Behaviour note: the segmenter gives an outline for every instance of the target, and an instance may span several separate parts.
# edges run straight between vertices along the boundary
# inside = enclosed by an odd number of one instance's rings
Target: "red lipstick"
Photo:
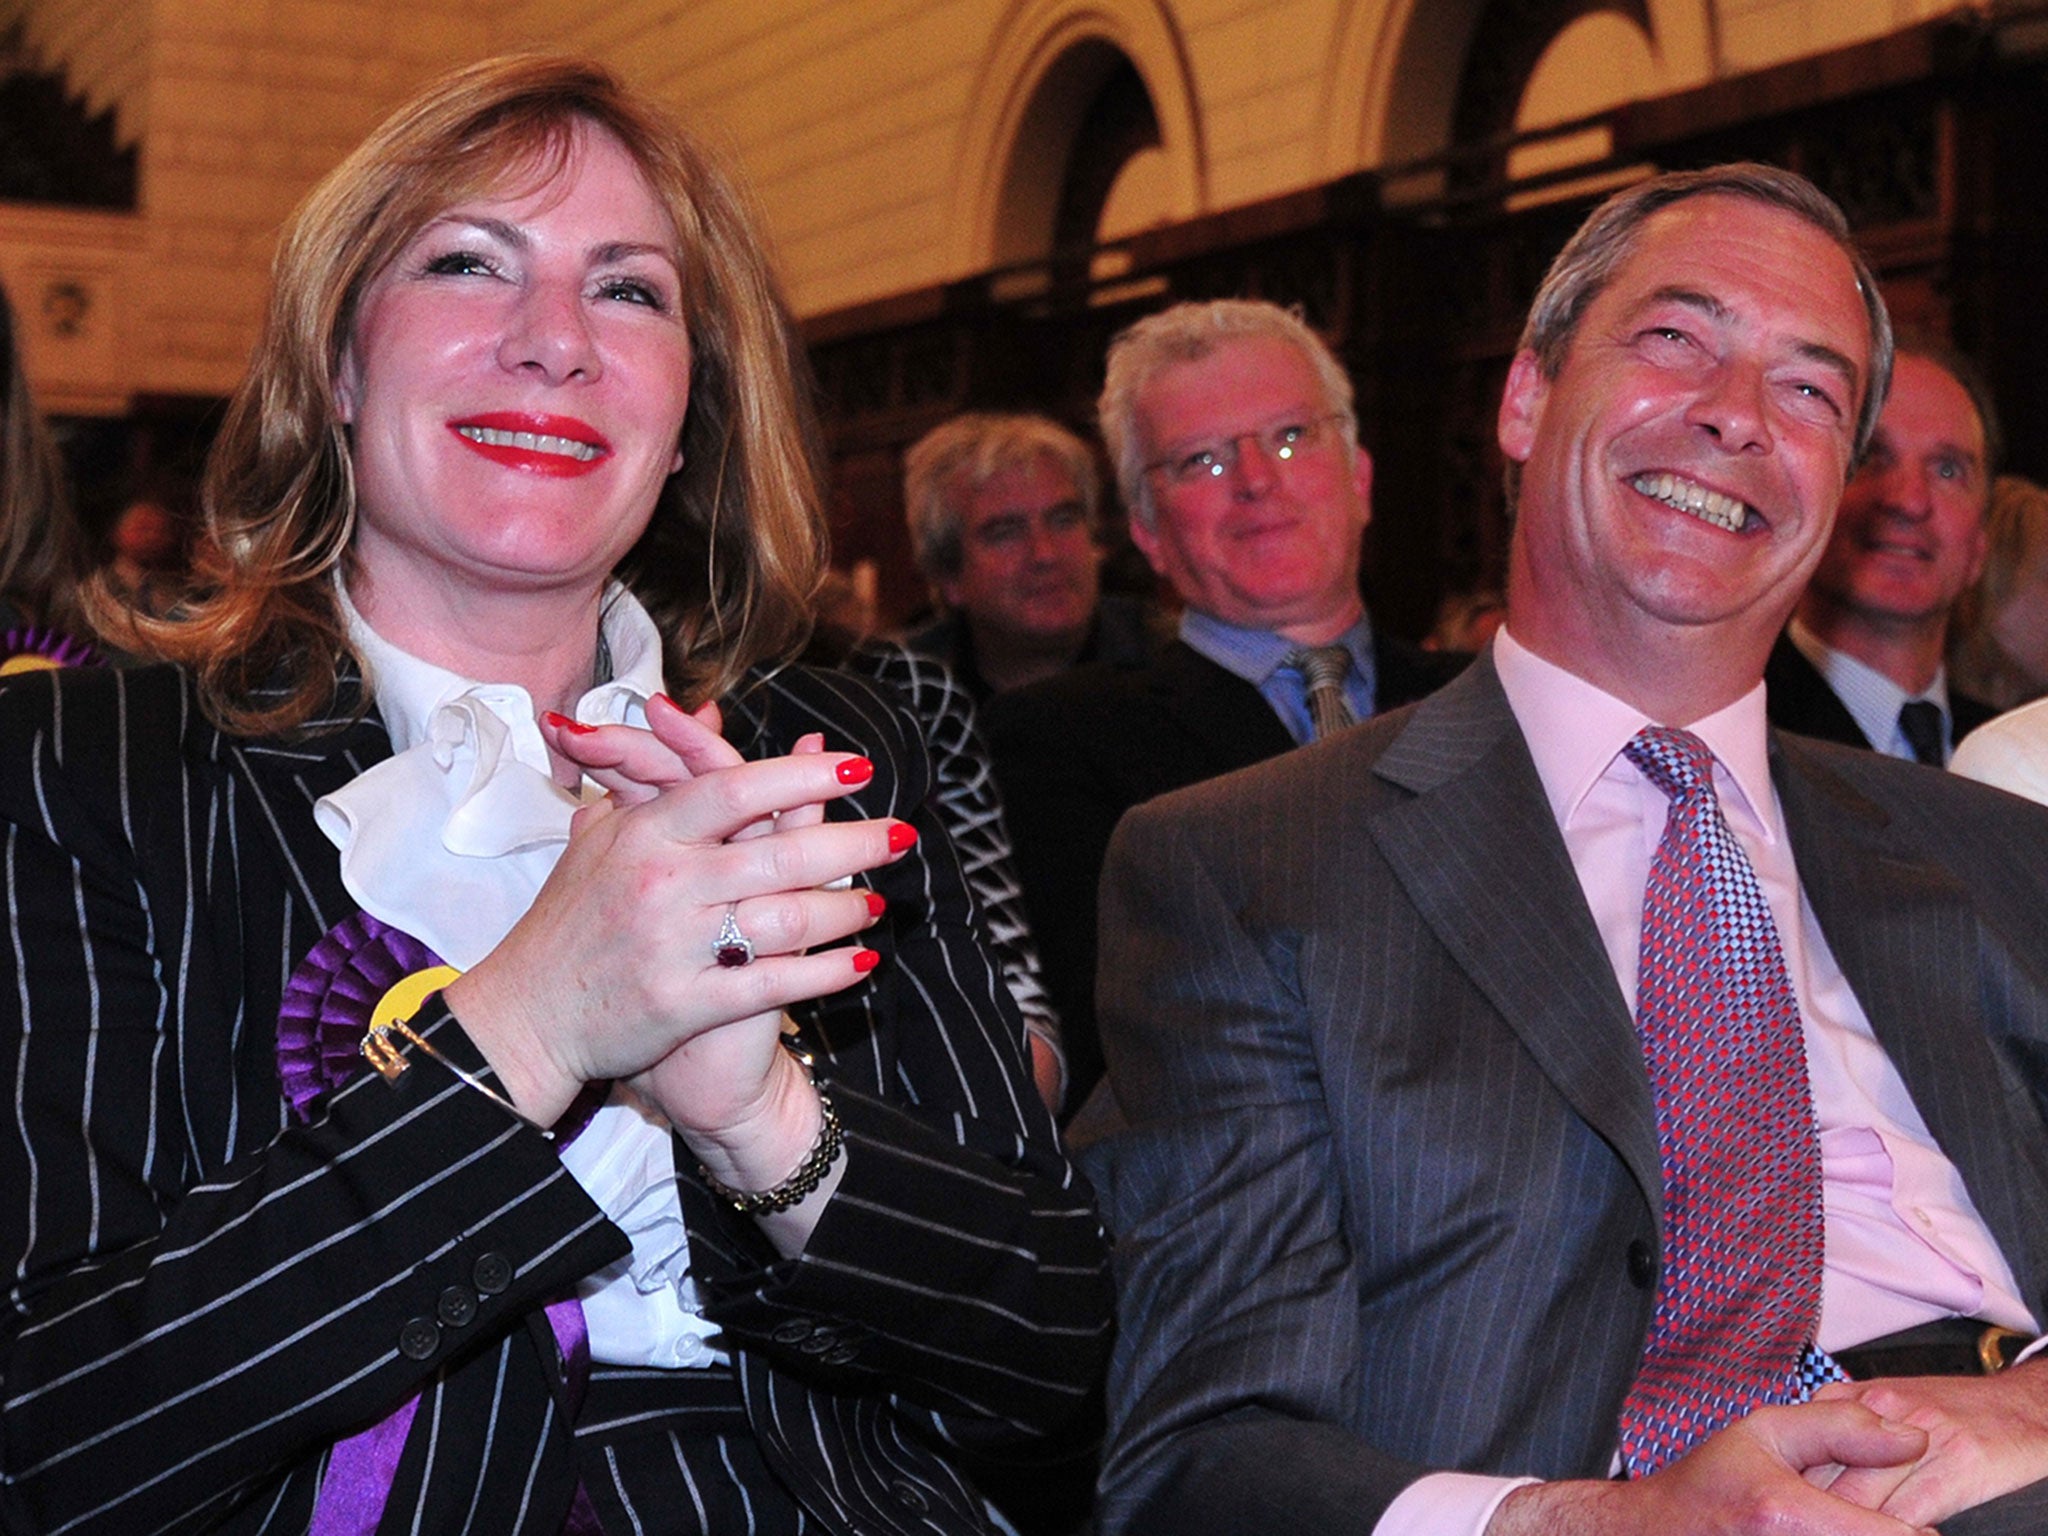
[[[465,446],[496,463],[528,473],[558,477],[576,477],[593,471],[611,455],[610,442],[591,425],[572,417],[538,413],[494,412],[449,422],[448,428]]]

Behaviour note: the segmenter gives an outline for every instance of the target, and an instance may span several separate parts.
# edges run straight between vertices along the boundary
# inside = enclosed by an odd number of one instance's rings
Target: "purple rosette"
[[[301,1123],[310,1120],[312,1106],[321,1096],[349,1080],[361,1067],[360,1045],[380,1005],[398,987],[423,973],[446,968],[446,962],[421,940],[360,910],[337,924],[313,946],[286,984],[278,1022],[278,1067],[284,1094]]]
[[[361,1068],[360,1045],[372,1022],[382,1017],[404,1018],[455,973],[429,945],[361,910],[337,924],[315,944],[287,982],[278,1023],[278,1066],[282,1089],[295,1115],[304,1124],[319,1098],[348,1081]],[[382,1422],[335,1445],[316,1503],[310,1536],[369,1536],[377,1528],[420,1399],[414,1395]],[[579,1405],[589,1372],[588,1329],[580,1304],[572,1295],[547,1306],[572,1405]],[[579,1482],[563,1528],[565,1536],[602,1536],[587,1490]],[[579,1131],[604,1097],[602,1084],[588,1085],[567,1118]]]
[[[97,648],[88,642],[53,628],[32,624],[8,628],[0,637],[0,677],[33,670],[99,665],[104,660]]]

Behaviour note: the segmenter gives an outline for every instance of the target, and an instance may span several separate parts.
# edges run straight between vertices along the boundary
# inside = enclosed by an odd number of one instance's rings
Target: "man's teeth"
[[[1637,475],[1630,483],[1637,491],[1730,531],[1739,531],[1746,521],[1747,509],[1744,503],[1668,472]]]
[[[597,446],[554,435],[463,425],[455,429],[465,438],[482,445],[567,456],[583,462],[594,460],[602,452]]]

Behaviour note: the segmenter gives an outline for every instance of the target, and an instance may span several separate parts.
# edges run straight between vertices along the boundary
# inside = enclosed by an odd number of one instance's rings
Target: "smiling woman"
[[[434,595],[451,590],[525,588],[540,602],[559,589],[593,601],[602,581],[641,537],[667,479],[681,467],[682,428],[690,391],[690,349],[672,222],[621,142],[599,128],[579,124],[565,140],[560,165],[539,164],[505,195],[467,199],[429,222],[364,291],[339,372],[337,409],[352,432],[358,506],[349,589],[365,619],[385,637],[441,661],[434,642],[489,648],[495,634],[443,636]],[[444,658],[455,671],[482,676],[460,656]]]
[[[25,680],[0,696],[0,846],[13,932],[0,957],[0,1085],[17,1109],[0,1142],[0,1252],[13,1282],[0,1331],[0,1526],[21,1530],[628,1531],[655,1509],[662,1531],[997,1532],[1006,1487],[1057,1505],[1056,1478],[1013,1471],[1071,1451],[1107,1341],[1106,1238],[1030,1084],[1024,1036],[932,804],[930,759],[905,707],[849,677],[788,667],[824,557],[792,336],[741,196],[691,142],[592,65],[530,57],[475,65],[405,106],[313,193],[283,240],[263,339],[208,467],[208,563],[172,616],[121,631],[167,665]]]

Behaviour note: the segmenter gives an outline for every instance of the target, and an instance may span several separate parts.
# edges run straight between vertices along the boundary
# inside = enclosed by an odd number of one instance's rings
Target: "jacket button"
[[[821,1357],[823,1363],[834,1366],[843,1366],[851,1363],[857,1358],[859,1351],[852,1344],[840,1343],[827,1350]]]
[[[465,1326],[475,1318],[478,1307],[477,1295],[467,1288],[459,1285],[450,1285],[442,1291],[438,1299],[436,1309],[439,1319],[444,1325],[457,1328]]]
[[[891,1491],[899,1503],[912,1512],[922,1514],[928,1510],[928,1501],[925,1495],[915,1484],[904,1478],[897,1478],[891,1482]]]
[[[420,1316],[407,1321],[401,1329],[398,1341],[400,1352],[412,1360],[424,1361],[436,1353],[440,1340],[440,1329],[431,1318]]]
[[[477,1259],[472,1274],[475,1289],[484,1296],[496,1296],[508,1289],[513,1277],[513,1267],[507,1255],[495,1251],[486,1253]]]
[[[775,1342],[787,1345],[798,1344],[810,1338],[814,1328],[809,1322],[801,1320],[790,1320],[777,1325],[771,1332],[770,1336]]]
[[[1626,1256],[1627,1271],[1630,1279],[1637,1287],[1647,1289],[1653,1284],[1657,1276],[1658,1268],[1651,1246],[1643,1240],[1637,1239],[1629,1243]]]

